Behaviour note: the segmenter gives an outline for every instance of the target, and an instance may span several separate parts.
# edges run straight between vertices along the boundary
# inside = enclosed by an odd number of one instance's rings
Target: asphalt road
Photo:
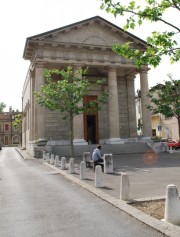
[[[42,164],[37,160],[23,160],[21,156],[16,152],[14,148],[4,148],[0,153],[0,237],[7,237],[75,237],[101,237],[99,236],[108,237],[162,237],[164,235],[140,222],[132,217],[100,199],[91,193],[72,183]]]

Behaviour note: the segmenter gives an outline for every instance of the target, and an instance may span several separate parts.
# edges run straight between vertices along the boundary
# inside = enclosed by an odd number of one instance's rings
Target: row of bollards
[[[128,174],[124,173],[121,175],[120,194],[120,199],[126,201],[130,200],[129,199],[130,187],[129,183],[129,179]],[[43,159],[47,161],[46,162],[52,165],[55,165],[55,167],[59,167],[61,163],[61,170],[65,170],[66,168],[66,158],[64,157],[61,158],[61,162],[60,163],[59,157],[58,155],[54,156],[54,154],[46,153],[44,150],[43,153]],[[99,165],[98,164],[95,168],[95,187],[98,188],[104,187],[104,182],[103,178],[102,167]],[[104,157],[104,173],[113,173],[113,163],[112,154],[105,154]],[[83,160],[80,164],[80,178],[81,180],[85,180],[87,178],[86,171],[86,162],[84,161]],[[74,174],[75,172],[75,162],[74,158],[70,158],[69,163],[69,172],[70,174]]]
[[[180,201],[178,191],[176,185],[172,184],[167,186],[166,192],[165,205],[165,210],[164,219],[165,221],[175,225],[180,225]],[[120,200],[127,201],[131,200],[130,199],[130,186],[129,177],[127,173],[123,173],[121,174],[120,187]],[[95,187],[97,188],[101,188],[105,186],[104,184],[102,168],[99,164],[95,168]],[[59,157],[58,155],[54,156],[55,155],[49,153],[43,152],[43,159],[47,161],[47,163],[52,164],[50,165],[55,165],[55,167],[59,167],[60,166],[60,162]],[[87,179],[86,170],[86,163],[87,162],[83,161],[80,164],[80,179],[83,180]],[[113,172],[112,167],[112,156],[109,156],[107,160],[109,162],[107,166],[108,167],[106,170],[106,164],[104,164],[104,172],[111,173]],[[74,158],[70,158],[69,163],[69,173],[74,175],[75,171],[75,160]],[[62,156],[61,161],[61,170],[65,170],[66,168],[66,158]]]
[[[43,151],[43,160],[46,160],[46,162],[52,165],[55,165],[55,167],[59,167],[60,165],[60,160],[58,155],[54,156],[54,154],[46,153],[46,151]],[[61,159],[61,169],[64,170],[66,169],[66,159],[67,158],[63,157]]]

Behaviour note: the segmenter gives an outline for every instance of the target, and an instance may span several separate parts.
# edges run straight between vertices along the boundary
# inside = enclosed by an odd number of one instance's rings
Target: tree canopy
[[[87,78],[86,80],[87,69],[80,69],[75,73],[70,65],[66,70],[52,69],[45,69],[44,74],[46,81],[46,83],[42,86],[40,90],[35,92],[34,94],[38,103],[42,106],[47,108],[53,111],[55,110],[59,110],[61,114],[63,119],[69,119],[70,125],[70,141],[72,157],[74,156],[73,139],[74,139],[73,126],[73,118],[78,115],[82,114],[89,111],[94,112],[100,110],[103,103],[106,102],[107,96],[107,92],[105,92],[95,100],[83,103],[83,98],[88,95],[89,91],[94,87],[102,86],[105,80],[99,80],[94,83],[90,83]]]
[[[22,131],[22,114],[17,114],[16,113],[15,118],[12,122],[13,127],[17,130],[20,135],[21,135]],[[20,140],[21,142],[21,139]]]
[[[142,52],[139,48],[135,49],[131,47],[132,42],[128,42],[124,44],[120,45],[118,43],[114,45],[113,50],[125,58],[134,59],[137,67],[140,68],[144,64],[151,65],[155,67],[159,65],[161,61],[163,55],[169,56],[171,64],[180,60],[180,47],[178,38],[180,33],[179,23],[178,20],[175,26],[171,21],[167,21],[165,16],[169,11],[173,9],[175,14],[179,15],[180,7],[180,0],[151,0],[131,1],[123,0],[119,1],[113,0],[99,0],[101,3],[101,9],[105,9],[109,13],[113,14],[115,17],[120,16],[126,19],[126,23],[123,29],[125,30],[132,29],[134,30],[137,26],[140,26],[145,23],[145,21],[158,23],[162,23],[166,27],[166,31],[161,31],[161,25],[158,31],[154,31],[146,38],[147,44],[147,50]]]
[[[6,108],[6,104],[4,102],[0,102],[0,112],[4,112],[2,111]]]
[[[170,81],[165,81],[165,84],[160,87],[156,86],[149,91],[148,96],[150,98],[151,104],[146,106],[148,107],[147,108],[151,110],[154,114],[160,113],[164,115],[165,115],[166,118],[176,117],[178,122],[179,132],[179,139],[180,137],[180,80],[174,80],[172,77],[172,75],[169,75]]]

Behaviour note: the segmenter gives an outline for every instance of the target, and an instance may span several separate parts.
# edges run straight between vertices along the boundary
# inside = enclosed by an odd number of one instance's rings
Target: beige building
[[[179,136],[178,121],[176,117],[168,118],[161,114],[154,114],[151,116],[152,124],[152,135],[155,136],[165,138],[170,138],[174,139],[179,140]]]
[[[151,136],[153,137],[166,138],[172,138],[178,140],[179,140],[179,136],[178,121],[176,117],[168,118],[167,118],[163,115],[159,113],[155,114],[151,112],[151,116],[152,132]],[[136,113],[137,131],[138,135],[142,135],[142,119],[141,100],[141,91],[139,90],[137,90],[136,101],[135,99],[136,105]],[[165,85],[161,84],[157,84],[157,85],[151,88],[152,89],[156,88],[158,90],[160,89]],[[154,93],[154,97],[158,98],[157,97],[157,93],[155,89]]]
[[[98,113],[79,115],[74,118],[74,144],[103,143],[117,144],[129,140],[136,140],[137,134],[135,102],[134,78],[140,72],[142,107],[143,134],[144,138],[151,137],[151,128],[150,113],[144,106],[149,103],[146,94],[148,87],[148,80],[147,76],[148,68],[146,64],[139,72],[132,61],[121,57],[112,51],[112,46],[116,43],[124,43],[129,41],[133,42],[132,47],[144,50],[146,49],[146,42],[129,33],[125,32],[117,26],[98,16],[75,23],[53,30],[27,38],[24,50],[24,59],[30,61],[30,65],[24,85],[23,90],[23,110],[24,114],[23,125],[23,145],[26,149],[31,150],[31,144],[36,140],[40,138],[48,138],[54,145],[67,144],[69,139],[68,133],[69,123],[61,119],[59,112],[53,112],[41,107],[37,104],[33,95],[33,91],[38,91],[45,82],[43,72],[45,68],[54,68],[63,69],[70,65],[76,70],[82,67],[88,67],[89,71],[87,77],[91,82],[98,79],[106,79],[106,83],[101,89],[90,91],[88,97],[91,98],[101,95],[104,90],[108,90],[109,94],[108,101]],[[89,130],[92,135],[89,137]]]

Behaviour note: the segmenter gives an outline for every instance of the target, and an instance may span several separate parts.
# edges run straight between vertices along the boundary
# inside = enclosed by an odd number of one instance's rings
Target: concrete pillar
[[[74,174],[75,172],[75,162],[74,158],[70,158],[69,165],[69,172],[70,174]]]
[[[140,75],[141,94],[141,101],[142,117],[143,133],[143,137],[146,138],[151,138],[152,134],[151,116],[150,110],[146,108],[147,107],[145,106],[150,104],[150,100],[147,96],[147,94],[149,90],[148,83],[147,70],[141,70]]]
[[[173,154],[174,152],[172,148],[173,147],[170,147],[169,152],[169,153]]]
[[[118,95],[117,80],[116,69],[114,68],[110,68],[108,72],[108,91],[109,113],[109,127],[110,137],[107,143],[112,144],[116,144],[123,143],[120,138],[120,134],[119,117],[119,112],[118,99]]]
[[[175,225],[180,225],[180,202],[177,187],[175,185],[171,184],[167,186],[166,191],[165,209],[165,221],[171,223]]]
[[[65,170],[66,168],[66,157],[62,157],[61,160],[61,170]]]
[[[120,199],[126,201],[128,201],[130,198],[130,190],[129,177],[127,173],[122,173],[121,175],[120,190]]]
[[[74,132],[74,139],[73,141],[74,145],[88,145],[88,144],[84,139],[84,115],[82,114],[75,116],[73,120]],[[75,76],[81,78],[82,80],[82,76],[79,72],[79,71],[81,68],[77,66],[74,66],[74,74]],[[79,104],[80,107],[83,103],[83,99]]]
[[[55,167],[59,167],[59,156],[57,154],[55,157],[55,164],[54,162],[55,166]]]
[[[46,158],[46,151],[43,151],[43,160],[47,159]]]
[[[46,159],[47,163],[50,163],[50,153],[47,153],[46,155]]]
[[[87,161],[91,160],[91,153],[89,152],[83,152],[83,161]]]
[[[113,173],[113,161],[112,154],[104,154],[103,158],[104,160],[104,173]]]
[[[52,165],[54,165],[54,154],[51,154],[50,163]]]
[[[104,187],[103,177],[102,174],[103,176],[102,170],[100,165],[97,165],[95,168],[95,187],[97,188]]]
[[[126,76],[127,86],[127,96],[128,112],[128,117],[129,133],[129,138],[136,138],[137,136],[137,132],[136,115],[135,98],[134,80],[134,77],[135,76],[131,75],[127,77]]]
[[[86,179],[86,162],[84,161],[83,160],[80,164],[80,179],[82,180]]]
[[[36,101],[35,99],[34,101],[34,138],[35,140],[46,137],[45,136],[45,118],[44,120],[45,114],[45,108],[40,106]],[[44,79],[44,64],[42,63],[36,63],[35,66],[35,91],[39,91],[42,85],[44,85],[45,80]]]

